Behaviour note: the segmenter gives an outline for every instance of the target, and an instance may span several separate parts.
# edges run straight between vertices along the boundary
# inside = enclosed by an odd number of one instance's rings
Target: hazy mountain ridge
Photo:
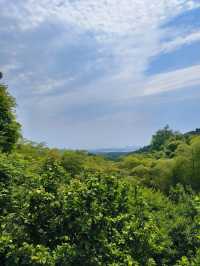
[[[127,153],[132,152],[138,149],[140,147],[138,146],[127,146],[127,147],[111,148],[106,148],[92,149],[88,151],[95,154],[113,153]]]

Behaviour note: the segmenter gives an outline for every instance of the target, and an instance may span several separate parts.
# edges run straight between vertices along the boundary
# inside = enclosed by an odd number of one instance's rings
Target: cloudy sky
[[[17,117],[23,125],[23,133],[26,138],[40,142],[44,141],[51,146],[76,148],[120,147],[130,145],[140,145],[147,144],[154,131],[168,124],[176,130],[185,131],[200,127],[200,0],[25,0],[0,0],[0,68],[4,73],[4,83],[8,84],[11,93],[16,97],[18,105],[17,110]]]

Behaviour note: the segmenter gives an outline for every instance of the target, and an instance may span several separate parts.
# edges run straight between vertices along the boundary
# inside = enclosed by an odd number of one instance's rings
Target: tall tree
[[[162,129],[158,130],[155,135],[152,136],[151,145],[152,150],[157,150],[157,151],[161,150],[168,140],[174,136],[175,136],[175,133],[170,129],[168,125],[166,126]]]
[[[15,100],[9,93],[6,86],[1,84],[0,85],[0,151],[5,152],[10,152],[14,147],[18,140],[20,136],[20,124],[16,121],[15,110],[16,105]]]

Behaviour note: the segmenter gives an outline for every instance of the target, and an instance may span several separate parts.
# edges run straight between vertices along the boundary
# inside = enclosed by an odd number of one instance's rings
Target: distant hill
[[[116,160],[120,157],[124,155],[126,155],[135,151],[138,150],[139,147],[137,146],[126,146],[128,147],[116,148],[104,148],[89,150],[90,153],[97,155],[101,155],[107,159]]]
[[[96,154],[100,154],[115,153],[127,153],[132,152],[138,149],[140,147],[136,146],[126,146],[128,147],[114,148],[102,148],[89,150],[90,153]]]

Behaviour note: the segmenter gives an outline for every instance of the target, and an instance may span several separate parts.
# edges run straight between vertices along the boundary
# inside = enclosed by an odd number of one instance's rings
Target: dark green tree
[[[15,100],[9,93],[6,86],[1,84],[0,85],[0,151],[5,152],[10,152],[14,147],[18,140],[20,136],[20,124],[16,121],[15,110],[16,105]]]
[[[177,132],[173,132],[169,127],[168,125],[166,126],[162,129],[158,130],[155,135],[152,136],[151,146],[152,150],[156,150],[157,151],[162,150],[163,147],[167,142],[168,141],[177,134],[178,134]]]

